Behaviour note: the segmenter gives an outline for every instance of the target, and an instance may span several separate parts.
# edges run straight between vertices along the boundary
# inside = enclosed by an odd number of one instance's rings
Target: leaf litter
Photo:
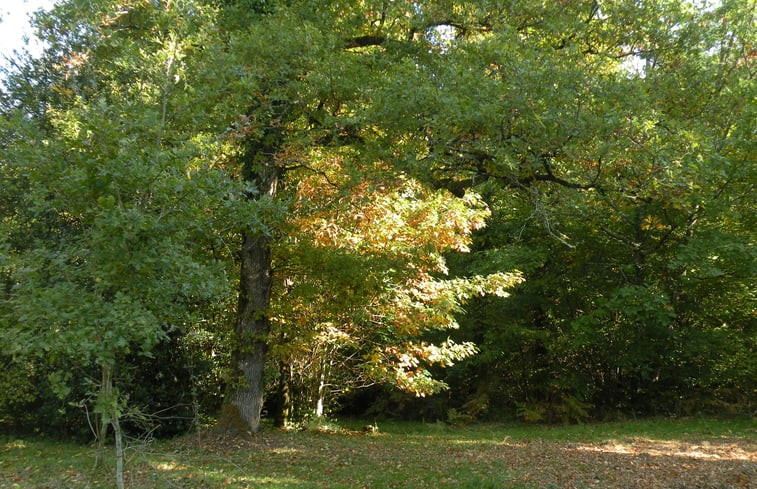
[[[336,433],[291,432],[269,431],[253,436],[239,438],[208,432],[156,444],[133,460],[126,470],[127,487],[144,489],[175,488],[189,489],[320,488],[348,489],[371,488],[435,489],[440,488],[514,488],[695,489],[757,489],[757,442],[750,431],[747,435],[669,440],[635,437],[589,441],[565,441],[522,436],[515,439],[505,436],[506,429],[495,428],[489,432],[450,429],[436,433],[394,433],[366,434],[344,430]],[[63,470],[56,475],[51,471],[35,471],[33,467],[51,462],[40,459],[20,460],[31,450],[22,448],[15,442],[1,447],[0,487],[93,489],[111,487],[113,481],[107,470],[94,471],[76,461],[60,460]],[[24,440],[31,449],[36,441]]]

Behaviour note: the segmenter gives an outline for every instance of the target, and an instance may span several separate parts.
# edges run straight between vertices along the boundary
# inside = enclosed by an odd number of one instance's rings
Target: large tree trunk
[[[273,275],[271,249],[272,233],[261,230],[249,230],[243,233],[240,257],[241,266],[238,304],[232,360],[236,373],[219,422],[219,428],[229,431],[257,433],[260,429],[261,413],[265,396],[264,387],[264,372],[266,361],[267,343],[270,326],[269,311]],[[255,186],[256,191],[248,195],[249,199],[276,198],[282,170],[277,164],[276,157],[282,137],[280,124],[274,123],[260,140],[249,141],[245,150],[243,172],[244,178]]]
[[[235,332],[237,342],[233,356],[234,367],[238,369],[239,376],[234,381],[224,414],[224,428],[255,432],[259,431],[262,406],[264,399],[264,371],[266,359],[267,345],[266,341],[270,325],[268,315],[272,279],[270,238],[262,235],[246,234],[243,238],[239,299]]]
[[[257,433],[260,429],[261,413],[265,396],[264,374],[270,325],[269,312],[273,275],[271,246],[276,223],[268,223],[271,230],[249,229],[242,233],[242,248],[240,254],[241,267],[237,316],[232,354],[232,362],[237,374],[232,382],[219,422],[219,427],[228,431]],[[274,100],[261,114],[267,114],[271,117],[262,135],[247,132],[244,128],[239,135],[246,138],[242,158],[242,176],[255,190],[250,191],[246,197],[253,200],[277,198],[279,184],[283,171],[277,160],[285,135],[284,123],[290,108],[289,104]]]

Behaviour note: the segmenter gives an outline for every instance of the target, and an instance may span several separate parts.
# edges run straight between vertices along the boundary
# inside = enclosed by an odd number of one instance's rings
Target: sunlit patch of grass
[[[754,459],[755,454],[747,451],[743,448],[733,443],[716,444],[708,441],[696,442],[687,442],[679,440],[658,440],[643,438],[635,438],[629,442],[610,441],[597,444],[579,444],[573,449],[580,451],[607,453],[613,454],[634,455],[641,453],[655,457],[677,457],[707,460],[733,460],[748,461]]]
[[[5,443],[4,447],[6,450],[17,449],[21,449],[26,448],[26,443],[22,440],[13,440],[6,443]]]
[[[271,450],[271,454],[272,453],[276,455],[287,455],[292,456],[292,455],[301,453],[301,451],[302,450],[293,448],[287,447],[278,447],[280,448],[275,448]]]
[[[159,471],[166,471],[185,470],[188,468],[183,465],[179,465],[174,462],[162,462],[155,465],[154,468]]]

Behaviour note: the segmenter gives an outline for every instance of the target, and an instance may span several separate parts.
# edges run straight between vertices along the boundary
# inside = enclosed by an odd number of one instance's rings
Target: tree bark
[[[233,357],[234,366],[239,370],[240,378],[236,379],[229,403],[235,409],[227,410],[225,414],[237,417],[228,427],[233,427],[241,422],[246,431],[257,432],[260,428],[260,420],[264,397],[264,372],[267,349],[267,337],[270,327],[268,312],[272,280],[270,237],[246,232],[243,238],[239,298],[235,331],[237,344]]]
[[[105,452],[105,442],[110,424],[108,417],[110,413],[102,413],[96,414],[95,429],[95,434],[97,442],[97,448],[95,460],[95,467],[99,467],[103,463]],[[101,377],[100,392],[98,398],[101,400],[108,400],[112,394],[112,367],[104,364],[101,368]]]
[[[260,429],[261,413],[265,396],[264,373],[266,361],[267,343],[270,326],[269,311],[273,274],[271,248],[273,231],[268,230],[249,229],[242,233],[242,238],[239,296],[235,329],[235,342],[232,353],[233,366],[237,371],[219,421],[219,427],[224,431],[257,433]],[[275,160],[282,141],[282,129],[277,116],[260,139],[248,141],[243,159],[243,177],[257,188],[247,196],[251,199],[276,198],[282,170]]]
[[[325,413],[326,380],[328,373],[328,368],[332,363],[325,358],[323,358],[321,362],[321,367],[319,375],[319,380],[317,392],[316,413],[316,418],[322,418]]]
[[[116,460],[116,481],[117,489],[124,489],[124,452],[122,438],[122,433],[119,420],[119,412],[113,413],[112,423],[114,430],[115,438]]]
[[[281,428],[287,428],[293,411],[291,387],[292,370],[291,365],[287,362],[281,362],[279,366],[279,381],[273,415],[275,426]]]

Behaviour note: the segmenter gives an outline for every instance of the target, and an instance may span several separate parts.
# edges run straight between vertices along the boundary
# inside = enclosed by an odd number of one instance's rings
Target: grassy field
[[[132,444],[128,452],[126,486],[133,489],[218,488],[431,488],[667,488],[757,488],[757,433],[753,420],[690,419],[686,420],[658,420],[551,427],[516,425],[478,425],[456,429],[443,424],[377,423],[378,431],[366,434],[358,422],[324,426],[319,430],[284,432],[271,430],[247,439],[223,437],[210,431],[192,434],[179,439]],[[93,469],[94,448],[51,440],[0,438],[0,488],[98,489],[115,487],[112,465]]]

